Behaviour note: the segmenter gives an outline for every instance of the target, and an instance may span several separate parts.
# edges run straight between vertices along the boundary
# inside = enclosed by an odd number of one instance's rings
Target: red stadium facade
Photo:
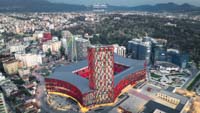
[[[82,95],[81,91],[77,88],[73,84],[67,83],[61,80],[52,79],[46,78],[45,80],[46,84],[46,88],[48,92],[58,92],[69,95],[76,99],[77,99],[77,101],[81,103],[82,104],[83,104],[82,99]]]
[[[133,85],[142,80],[146,79],[146,71],[144,67],[144,62],[139,61],[135,61],[128,59],[119,57],[114,55],[114,51],[112,46],[90,46],[88,49],[88,61],[76,65],[63,68],[63,70],[72,71],[72,75],[62,75],[66,73],[58,73],[62,71],[60,68],[59,72],[56,72],[55,76],[49,77],[45,79],[47,93],[51,94],[51,92],[56,92],[60,94],[68,95],[77,101],[84,107],[92,107],[96,105],[106,104],[109,103],[113,103],[120,94],[123,89],[129,85]],[[68,77],[66,80],[62,79],[63,76]],[[88,66],[84,63],[88,62]],[[83,65],[83,67],[81,66],[79,65]],[[82,68],[77,67],[79,66]]]

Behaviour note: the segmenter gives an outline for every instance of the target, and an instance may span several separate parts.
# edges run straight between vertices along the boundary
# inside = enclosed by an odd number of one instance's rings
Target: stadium
[[[57,67],[49,77],[45,78],[45,82],[47,94],[54,94],[63,96],[70,97],[77,102],[80,106],[82,108],[88,109],[101,105],[101,106],[110,104],[115,102],[116,98],[120,95],[123,89],[128,86],[137,84],[138,81],[145,80],[146,76],[145,61],[141,60],[135,60],[122,57],[114,54],[114,50],[113,46],[89,46],[88,49],[88,56],[87,60],[84,60],[70,65]]]

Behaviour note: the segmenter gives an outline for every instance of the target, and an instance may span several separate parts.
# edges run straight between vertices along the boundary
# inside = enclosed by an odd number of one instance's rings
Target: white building
[[[22,77],[25,75],[29,75],[30,73],[30,69],[28,68],[24,68],[26,69],[19,69],[18,72],[19,76]]]
[[[36,39],[37,38],[33,36],[31,37],[25,37],[23,38],[25,42],[26,41],[35,41]]]
[[[59,52],[61,47],[61,41],[54,41],[50,40],[44,43],[43,44],[42,46],[43,52],[48,52],[49,48],[51,51],[52,52]]]
[[[120,46],[117,44],[113,44],[114,49],[114,53],[115,53],[120,56],[126,57],[126,47],[122,46]]]
[[[33,37],[37,38],[38,39],[42,39],[43,37],[43,33],[45,32],[41,31],[35,31],[35,34],[34,32]]]
[[[17,52],[25,52],[25,50],[26,46],[22,44],[15,44],[13,45],[9,44],[8,47],[9,45],[10,53]]]
[[[26,54],[16,53],[15,56],[16,59],[22,61],[24,66],[27,67],[31,67],[36,66],[40,64],[42,64],[42,56],[41,55],[33,54],[28,53],[30,54]]]

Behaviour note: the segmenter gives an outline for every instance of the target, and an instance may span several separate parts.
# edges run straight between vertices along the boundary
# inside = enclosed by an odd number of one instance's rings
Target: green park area
[[[151,77],[156,78],[161,78],[161,76],[154,73],[151,73]]]

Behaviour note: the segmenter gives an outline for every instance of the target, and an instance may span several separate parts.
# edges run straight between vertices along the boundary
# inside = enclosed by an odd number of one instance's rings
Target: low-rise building
[[[49,49],[51,52],[59,52],[61,47],[61,41],[55,41],[49,40],[51,41],[48,41],[44,43],[43,44],[42,46],[43,52],[48,52]]]
[[[18,73],[21,78],[22,76],[30,74],[30,69],[28,68],[22,68],[24,69],[20,69],[19,68]]]
[[[3,62],[3,66],[6,73],[10,75],[15,74],[19,73],[18,72],[19,62],[18,60],[11,60]]]
[[[45,32],[41,31],[35,31],[35,34],[34,32],[33,37],[35,37],[37,39],[42,39],[43,37],[43,33]]]
[[[25,37],[23,38],[25,42],[26,41],[35,41],[36,39],[36,37],[34,36],[30,37]]]
[[[47,41],[52,40],[52,36],[51,32],[44,32],[43,35],[42,41],[45,42]]]
[[[144,107],[144,111],[141,113],[186,113],[187,109],[190,104],[188,103],[190,103],[188,98],[181,95],[179,95],[175,93],[170,92],[166,90],[162,90],[156,94],[157,97],[163,101],[165,101],[171,104],[165,104],[159,103],[155,101],[151,100],[147,103],[146,104]]]
[[[10,55],[10,53],[6,55],[0,55],[0,71],[4,73],[5,71],[3,65],[3,63],[7,61],[14,60],[15,58],[14,57]]]
[[[18,43],[20,44],[9,44],[10,53],[19,52],[25,52],[25,50],[26,46],[22,44]]]
[[[1,87],[4,94],[8,97],[10,97],[11,96],[13,92],[18,91],[18,88],[17,87],[13,82],[6,78],[2,75],[0,75],[0,87]]]
[[[25,102],[24,104],[20,105],[16,108],[16,111],[22,113],[36,113],[40,112],[40,110],[36,103],[34,102]],[[31,100],[32,100],[32,99],[31,98]]]
[[[120,56],[126,57],[126,47],[122,46],[120,46],[117,44],[113,44],[114,49],[114,53],[115,53]]]

